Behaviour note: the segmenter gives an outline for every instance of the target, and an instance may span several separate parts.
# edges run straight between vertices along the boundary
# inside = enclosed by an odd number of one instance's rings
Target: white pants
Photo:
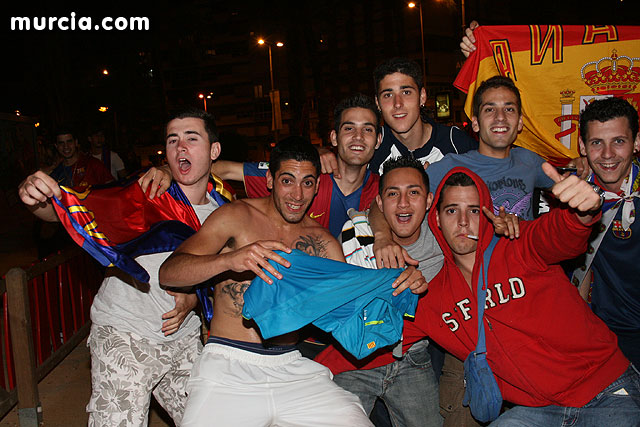
[[[265,426],[349,426],[372,426],[358,398],[335,384],[332,380],[330,371],[326,367],[301,356],[297,350],[280,355],[262,355],[216,343],[210,343],[205,346],[201,356],[194,365],[187,389],[189,395],[181,426],[240,426],[244,427]]]

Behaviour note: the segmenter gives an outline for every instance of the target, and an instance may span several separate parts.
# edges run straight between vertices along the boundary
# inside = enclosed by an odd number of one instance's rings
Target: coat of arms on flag
[[[607,25],[530,25],[526,26],[481,26],[474,31],[477,50],[468,58],[453,84],[467,94],[465,112],[471,118],[473,94],[481,82],[495,75],[503,75],[512,78],[521,92],[524,127],[515,144],[536,152],[554,164],[564,164],[569,159],[578,157],[578,129],[579,115],[586,105],[596,99],[613,96],[625,98],[637,109],[640,105],[640,27]]]

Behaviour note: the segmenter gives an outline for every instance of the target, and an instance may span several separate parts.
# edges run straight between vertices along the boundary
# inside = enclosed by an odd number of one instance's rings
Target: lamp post
[[[270,82],[270,88],[272,92],[274,89],[274,84],[273,67],[272,56],[271,43],[268,42],[263,39],[260,39],[256,42],[260,45],[267,45],[268,49],[269,60]],[[279,42],[277,42],[276,45],[278,47],[283,47],[285,43]]]
[[[205,96],[203,93],[199,93],[198,96],[198,98],[202,99],[204,104],[204,108],[205,112],[209,112],[207,110],[207,99],[211,99],[213,94],[211,91],[209,94]]]
[[[113,112],[114,135],[114,140],[115,146],[118,146],[118,130],[117,115],[116,110],[115,108],[111,108],[112,114]],[[103,105],[98,107],[98,111],[102,113],[107,113],[110,109],[110,107],[108,106]]]
[[[274,84],[273,64],[271,44],[263,39],[258,39],[257,43],[260,45],[267,45],[268,49],[269,61],[270,83],[270,96],[272,111],[272,129],[274,133],[274,138],[276,144],[279,138],[279,130],[282,126],[279,91],[275,89]],[[276,42],[276,47],[283,47],[284,43],[280,42]]]
[[[426,60],[424,40],[423,18],[422,5],[422,1],[412,2],[408,3],[408,8],[415,8],[417,4],[420,20],[420,32],[421,36],[422,58],[423,86],[426,91]]]

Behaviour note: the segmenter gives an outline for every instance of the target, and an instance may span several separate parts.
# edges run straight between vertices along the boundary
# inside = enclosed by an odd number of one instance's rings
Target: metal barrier
[[[90,328],[89,311],[103,277],[102,267],[80,248],[74,247],[54,255],[25,270],[18,268],[11,269],[0,283],[1,312],[0,319],[0,349],[2,365],[0,369],[0,419],[18,402],[20,426],[37,426],[42,420],[42,411],[39,400],[37,384],[87,336]]]

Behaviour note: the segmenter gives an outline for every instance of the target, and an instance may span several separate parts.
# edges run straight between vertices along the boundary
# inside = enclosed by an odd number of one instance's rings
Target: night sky
[[[189,34],[192,41],[204,34],[210,38],[224,37],[226,32],[233,31],[246,33],[248,38],[251,31],[275,34],[283,27],[282,19],[308,19],[302,10],[297,16],[298,2],[289,1],[242,2],[242,9],[235,9],[234,2],[189,0],[177,2],[162,1],[151,4],[136,2],[82,2],[75,6],[61,2],[16,2],[2,8],[2,49],[4,61],[0,83],[0,113],[11,113],[17,109],[30,116],[50,116],[56,105],[83,102],[83,95],[104,96],[106,100],[113,94],[100,72],[104,68],[131,75],[127,80],[131,91],[139,87],[143,77],[133,75],[153,66],[137,56],[140,51],[159,45],[169,46]],[[497,1],[465,0],[467,22],[474,18],[485,24],[640,24],[640,0],[608,0],[596,2],[560,1]],[[90,16],[97,19],[106,16],[147,16],[150,22],[150,31],[10,31],[10,17],[15,16],[68,16],[75,11],[77,20],[82,16]],[[249,14],[247,28],[217,28],[211,25],[213,15],[231,16],[239,11]],[[346,1],[313,1],[313,8],[321,8],[330,15],[332,8],[344,7]],[[428,2],[447,1],[459,9],[459,0],[425,0],[425,8],[428,12]],[[175,44],[175,50],[189,49],[183,45]],[[403,7],[406,2],[397,1],[398,7]]]

